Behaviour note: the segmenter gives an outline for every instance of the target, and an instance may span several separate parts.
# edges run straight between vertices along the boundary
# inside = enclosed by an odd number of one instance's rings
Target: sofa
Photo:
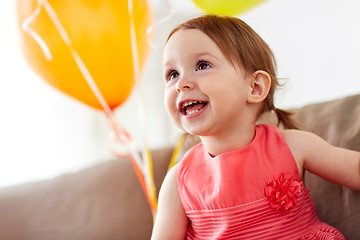
[[[89,240],[109,240],[116,239],[133,240],[150,239],[153,221],[150,209],[129,159],[125,158],[119,158],[106,161],[74,173],[64,175],[51,179],[14,186],[0,188],[0,240],[55,240],[59,239],[76,240],[84,239]],[[314,132],[334,145],[360,151],[360,94],[320,103],[312,104],[294,110],[294,118],[304,130]],[[319,216],[322,220],[336,227],[345,235],[346,239],[360,239],[360,192],[330,183],[306,171],[304,179],[305,185],[309,188]],[[155,183],[158,191],[167,171],[169,162],[174,150],[172,146],[152,151],[154,166]],[[188,135],[180,152],[180,157],[199,139]],[[272,124],[277,124],[277,119],[271,113],[260,120]]]

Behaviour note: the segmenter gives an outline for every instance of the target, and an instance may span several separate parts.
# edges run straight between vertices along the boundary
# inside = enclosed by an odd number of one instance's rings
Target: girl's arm
[[[165,178],[160,191],[159,196],[158,209],[153,230],[151,240],[170,240],[185,239],[187,230],[188,223],[188,219],[186,215],[182,206],[178,192],[177,185],[177,177],[178,165],[175,165],[168,173]]]
[[[360,152],[349,150],[331,145],[317,135],[307,132],[295,130],[285,130],[283,133],[285,139],[297,162],[298,166],[302,167],[302,170],[307,170],[325,179],[334,183],[349,187],[355,190],[360,190]]]

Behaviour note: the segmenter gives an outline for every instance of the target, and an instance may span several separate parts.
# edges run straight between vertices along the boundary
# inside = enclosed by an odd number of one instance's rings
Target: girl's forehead
[[[214,41],[211,38],[201,31],[196,29],[180,29],[173,34],[170,38],[166,44],[164,49],[163,56],[164,63],[172,58],[183,55],[188,54],[195,54],[199,52],[207,52],[211,53],[215,55],[222,54],[221,51]]]
[[[200,44],[198,43],[207,44],[215,44],[211,38],[203,32],[201,30],[195,29],[180,29],[174,33],[169,39],[166,45],[167,46],[171,43],[175,42],[176,43],[181,43],[186,44],[193,43],[190,45],[186,45],[189,47],[194,44]]]

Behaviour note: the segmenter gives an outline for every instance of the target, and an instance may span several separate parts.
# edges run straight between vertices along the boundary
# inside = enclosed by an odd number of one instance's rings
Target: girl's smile
[[[202,114],[206,109],[208,102],[204,101],[196,100],[185,100],[187,101],[182,101],[178,104],[178,108],[181,114],[185,116],[184,117],[188,119],[191,118],[196,117]]]

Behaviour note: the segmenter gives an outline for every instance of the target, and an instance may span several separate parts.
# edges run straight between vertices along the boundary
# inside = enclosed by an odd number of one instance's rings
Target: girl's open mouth
[[[182,115],[189,116],[194,114],[197,113],[203,109],[207,106],[208,102],[204,101],[190,100],[191,101],[186,101],[181,103],[180,107],[180,111]]]

